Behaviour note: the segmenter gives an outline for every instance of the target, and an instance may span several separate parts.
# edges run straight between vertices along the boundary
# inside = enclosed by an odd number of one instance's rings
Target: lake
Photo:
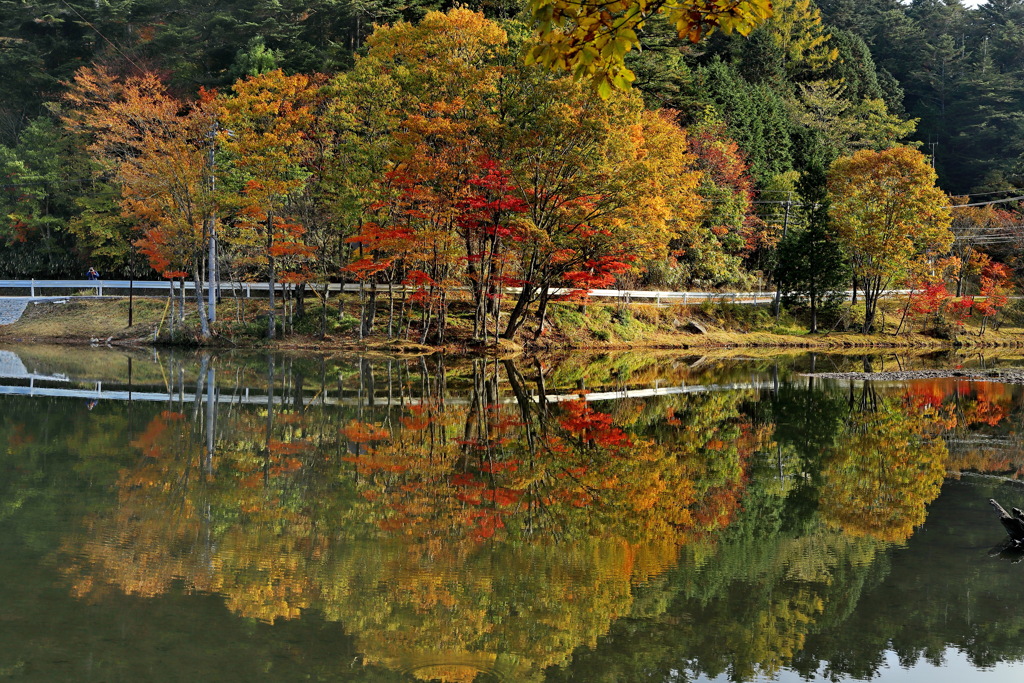
[[[0,678],[39,681],[440,681],[461,682],[861,680],[924,681],[1018,681],[1024,673],[1024,610],[1016,603],[1024,578],[1024,553],[1012,549],[989,500],[1024,508],[1023,387],[957,379],[878,382],[821,379],[809,372],[1024,365],[1015,358],[812,354],[728,356],[654,352],[531,360],[347,357],[29,347],[0,350]]]

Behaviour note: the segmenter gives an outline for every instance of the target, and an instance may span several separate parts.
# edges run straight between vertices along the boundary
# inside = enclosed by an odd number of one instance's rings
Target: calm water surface
[[[723,359],[654,354],[568,358],[559,362],[354,359],[49,349],[0,349],[0,678],[40,681],[740,681],[767,680],[1018,681],[1024,673],[1024,562],[1002,546],[1005,534],[986,500],[1023,508],[1022,387],[955,380],[877,383],[824,381],[805,372],[1012,362],[996,359],[799,356]]]

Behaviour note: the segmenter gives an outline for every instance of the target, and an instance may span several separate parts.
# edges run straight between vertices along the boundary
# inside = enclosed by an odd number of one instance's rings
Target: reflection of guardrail
[[[595,289],[589,291],[589,296],[595,298],[609,298],[629,302],[633,301],[663,305],[675,304],[694,305],[706,302],[741,304],[766,304],[772,302],[775,296],[774,292],[714,292]],[[85,295],[71,294],[65,296],[121,296],[130,289],[168,294],[171,290],[170,281],[86,280],[0,280],[0,290],[25,290],[32,299],[42,296],[41,292],[57,290],[75,290],[91,292]],[[419,288],[376,284],[335,283],[325,284],[310,283],[306,286],[319,292],[346,292],[353,293],[375,289],[379,293],[391,292],[395,293],[414,292]],[[255,293],[261,294],[269,291],[269,283],[221,281],[220,291],[250,297]],[[551,290],[553,296],[565,295],[577,290],[563,288]],[[883,295],[907,294],[911,290],[888,290]],[[187,280],[184,284],[185,291],[194,291],[196,284]],[[506,295],[515,295],[521,292],[520,288],[505,288]],[[285,285],[277,283],[274,291],[281,291]]]

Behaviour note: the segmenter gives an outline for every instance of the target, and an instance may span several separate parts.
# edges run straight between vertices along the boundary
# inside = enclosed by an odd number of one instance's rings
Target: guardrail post
[[[102,296],[103,294],[103,288],[102,281],[98,281],[97,288],[98,292],[98,296]]]
[[[682,302],[684,306],[687,302],[687,293],[685,292],[683,292]]]
[[[30,288],[30,295],[31,297],[35,297],[35,284],[34,277],[31,281]]]

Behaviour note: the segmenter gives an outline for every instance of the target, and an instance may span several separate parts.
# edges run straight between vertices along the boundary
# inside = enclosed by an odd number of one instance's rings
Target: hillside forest
[[[484,0],[453,6],[428,0],[196,1],[169,0],[0,0],[0,278],[80,278],[91,265],[107,277],[284,284],[301,304],[307,291],[328,282],[362,283],[358,331],[445,341],[452,305],[469,312],[475,338],[515,337],[533,320],[540,335],[552,301],[583,301],[589,289],[612,286],[666,290],[782,290],[786,305],[807,313],[812,332],[851,288],[860,299],[862,331],[874,330],[878,300],[887,288],[913,291],[904,313],[957,321],[995,316],[1024,269],[1017,256],[1024,86],[1024,0],[993,0],[972,9],[957,0],[787,0],[738,2],[734,15],[691,25],[660,12],[633,27],[615,19],[616,33],[572,47],[573,26],[588,37],[587,15],[565,22],[567,2]],[[212,331],[200,304],[193,310],[203,338]],[[604,4],[609,16],[627,16],[629,2]],[[272,293],[266,335],[277,330]]]

